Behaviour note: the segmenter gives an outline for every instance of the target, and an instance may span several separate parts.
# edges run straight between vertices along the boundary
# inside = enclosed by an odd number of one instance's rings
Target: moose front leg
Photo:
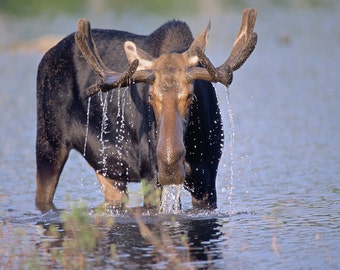
[[[193,208],[200,209],[215,209],[217,206],[217,197],[216,193],[215,180],[216,174],[210,171],[207,165],[197,163],[199,164],[186,164],[186,172],[187,176],[186,177],[184,186],[191,194],[192,198],[192,202]]]
[[[124,208],[124,207],[128,200],[128,196],[126,190],[126,183],[121,181],[114,180],[107,178],[102,175],[98,173],[96,173],[97,178],[104,193],[105,197],[105,202],[112,206],[116,208]]]

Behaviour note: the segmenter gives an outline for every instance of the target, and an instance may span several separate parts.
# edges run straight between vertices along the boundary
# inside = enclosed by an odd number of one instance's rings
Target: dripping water
[[[121,123],[119,123],[119,118],[123,119],[123,113],[121,110],[121,89],[120,87],[116,90],[118,91],[117,96],[117,112],[116,121],[117,127],[115,131],[116,136],[116,140],[115,149],[117,151],[118,163],[121,163],[122,151],[123,147],[120,142],[122,139],[121,134],[122,126],[121,128]],[[119,165],[121,164],[116,164]]]
[[[125,123],[125,114],[126,98],[126,93],[129,88],[130,87],[126,87],[123,92],[122,97],[121,115],[121,122],[122,128],[124,127]]]
[[[235,127],[233,110],[232,108],[230,96],[230,92],[228,87],[225,88],[226,94],[227,104],[228,110],[229,130],[229,153],[230,171],[230,175],[229,182],[226,187],[228,196],[228,200],[229,206],[232,206],[232,201],[234,186],[234,154],[235,148],[234,150],[235,138]]]
[[[112,103],[114,96],[114,91],[110,91],[110,103]]]
[[[99,140],[100,140],[101,145],[100,154],[102,158],[101,165],[102,163],[102,172],[103,176],[107,175],[108,166],[107,168],[107,160],[108,156],[105,150],[109,147],[105,144],[109,141],[103,137],[108,133],[107,129],[108,125],[108,118],[107,114],[108,104],[107,99],[108,95],[107,91],[106,93],[101,92],[100,95],[101,104],[102,108],[102,115],[101,132]]]
[[[85,137],[83,151],[83,157],[87,156],[86,155],[86,151],[88,139],[89,128],[90,114],[91,97],[89,97],[88,100],[87,110],[86,117],[86,124]],[[82,172],[82,174],[80,183],[82,188],[84,188],[84,179],[85,171],[83,167]]]
[[[181,211],[180,195],[183,185],[164,185],[163,188],[162,192],[161,201],[160,212],[166,214],[177,214]]]
[[[124,143],[128,143],[127,142],[125,138],[125,116],[126,96],[126,91],[130,88],[126,87],[127,88],[123,89],[123,93],[121,93],[122,89],[120,88],[117,89],[118,93],[117,109],[118,108],[116,120],[117,127],[116,132],[116,140],[115,149],[117,152],[118,164],[116,165],[123,166],[122,159],[124,147]],[[121,174],[120,172],[119,175]]]
[[[87,114],[86,127],[85,138],[83,152],[83,153],[84,158],[86,154],[86,150],[88,138],[89,125],[90,111],[91,97],[89,97],[88,100]]]

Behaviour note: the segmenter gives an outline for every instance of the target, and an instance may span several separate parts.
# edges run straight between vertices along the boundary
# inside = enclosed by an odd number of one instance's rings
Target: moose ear
[[[205,29],[196,37],[189,48],[185,53],[184,51],[184,55],[190,65],[194,66],[197,65],[198,61],[199,61],[197,53],[197,47],[198,47],[204,52],[207,42],[208,37],[208,33],[211,27],[211,23],[209,21],[209,23]]]
[[[152,67],[154,59],[153,57],[143,50],[136,47],[135,43],[131,41],[126,41],[124,44],[124,49],[129,63],[131,64],[135,59],[139,59],[139,65],[137,69],[138,70],[148,70],[152,69]]]

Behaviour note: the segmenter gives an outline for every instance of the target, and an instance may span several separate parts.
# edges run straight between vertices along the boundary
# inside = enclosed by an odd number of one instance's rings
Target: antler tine
[[[103,78],[107,75],[107,68],[103,62],[102,61],[98,54],[98,51],[92,39],[90,23],[89,21],[83,18],[78,21],[78,32],[75,33],[75,38],[76,42],[84,57],[88,63],[94,70],[97,74]]]
[[[256,45],[257,41],[257,34],[253,32],[254,30],[257,14],[256,10],[252,8],[253,9],[247,9],[243,11],[242,22],[233,46],[232,51],[225,64],[229,65],[233,71],[234,71],[241,67],[253,51]]]
[[[231,84],[233,76],[232,71],[232,70],[229,65],[224,66],[223,69],[219,68],[215,68],[214,66],[206,55],[200,47],[197,47],[196,50],[197,55],[201,64],[208,72],[211,77],[210,79],[209,77],[209,81],[217,82],[221,82],[223,84],[227,86]]]
[[[233,76],[233,72],[242,66],[254,49],[257,42],[257,34],[253,32],[255,24],[257,14],[255,9],[244,9],[241,25],[229,57],[223,64],[216,68],[213,65],[205,54],[202,48],[198,46],[196,48],[196,54],[200,62],[204,69],[197,67],[190,68],[188,75],[189,80],[195,79],[199,79],[214,82],[219,82],[227,86],[229,86],[232,82]]]
[[[113,71],[106,66],[99,55],[98,50],[92,37],[90,23],[87,19],[80,19],[78,23],[78,30],[75,34],[75,38],[76,42],[84,57],[88,63],[93,69],[101,78],[97,83],[89,87],[86,92],[86,96],[91,96],[95,94],[100,91],[105,92],[117,87],[122,86],[129,83],[129,79],[132,78],[138,67],[139,62],[137,59],[133,61],[127,69],[122,73]]]
[[[97,83],[89,87],[86,91],[86,96],[89,97],[101,91],[104,92],[110,91],[114,88],[122,86],[128,85],[129,81],[133,76],[137,69],[139,64],[139,62],[136,58],[130,65],[123,73],[111,74],[103,79],[97,81]]]

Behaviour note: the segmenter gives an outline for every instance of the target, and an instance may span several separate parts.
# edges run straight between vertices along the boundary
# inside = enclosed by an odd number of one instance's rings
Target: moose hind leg
[[[128,200],[128,196],[126,190],[126,183],[122,181],[113,180],[103,176],[102,174],[98,173],[96,173],[97,178],[104,193],[105,198],[105,202],[112,206],[116,208],[123,208],[125,204]]]
[[[59,179],[60,175],[67,160],[69,152],[69,149],[65,147],[60,148],[56,148],[48,147],[48,150],[40,145],[37,145],[36,156],[37,169],[36,176],[36,197],[35,199],[37,204],[52,203],[55,192]]]

